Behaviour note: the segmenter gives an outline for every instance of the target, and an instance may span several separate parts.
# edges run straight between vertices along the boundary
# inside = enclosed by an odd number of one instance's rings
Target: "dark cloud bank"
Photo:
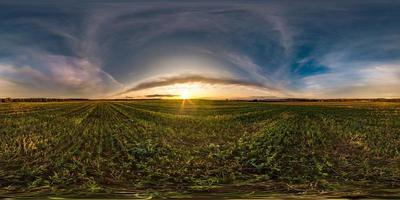
[[[117,94],[118,95],[122,95],[131,92],[148,89],[152,88],[165,86],[177,84],[190,83],[201,83],[213,85],[215,84],[222,85],[231,85],[244,86],[253,87],[272,90],[277,90],[266,86],[260,83],[246,81],[244,80],[229,78],[219,78],[207,77],[200,75],[180,75],[176,76],[161,78],[155,80],[143,82],[131,88]]]
[[[150,94],[152,95],[147,95],[144,97],[151,98],[168,98],[177,97],[180,95],[166,94]]]

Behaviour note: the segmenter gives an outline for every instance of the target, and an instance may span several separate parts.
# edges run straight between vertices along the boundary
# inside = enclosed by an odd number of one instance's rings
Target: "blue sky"
[[[255,96],[284,97],[336,98],[400,97],[400,1],[206,1],[0,1],[0,97],[84,97],[95,98],[124,96],[141,97],[148,95],[176,95],[173,86],[185,84],[200,84],[203,90],[198,97],[251,97]]]

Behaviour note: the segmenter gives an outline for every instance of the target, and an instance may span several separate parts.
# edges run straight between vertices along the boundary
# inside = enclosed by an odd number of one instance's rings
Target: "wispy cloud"
[[[0,64],[0,80],[2,80],[13,83],[13,88],[24,88],[23,92],[17,92],[17,90],[8,95],[23,97],[36,96],[52,96],[67,97],[70,95],[76,96],[95,97],[100,93],[106,93],[122,87],[121,84],[105,73],[99,68],[94,66],[88,61],[84,59],[78,59],[70,57],[47,55],[41,55],[40,59],[46,68],[36,69],[30,66],[16,66],[8,64]]]
[[[23,97],[36,96],[63,97],[73,96],[86,97],[99,97],[113,90],[119,89],[124,86],[103,69],[103,61],[97,53],[97,43],[96,39],[90,35],[90,25],[83,23],[82,27],[77,23],[75,15],[82,17],[81,13],[62,8],[58,8],[58,14],[41,10],[40,7],[33,6],[29,17],[18,11],[24,8],[22,4],[17,5],[9,4],[8,9],[17,13],[10,13],[2,20],[0,20],[0,26],[5,28],[14,27],[15,32],[11,32],[5,31],[0,34],[0,79],[4,82],[12,82],[14,90],[8,90],[6,95]],[[50,4],[45,6],[53,6]],[[45,17],[48,15],[53,17]],[[80,32],[84,34],[77,34]]]
[[[352,69],[349,69],[345,71],[339,70],[330,72],[325,74],[321,74],[304,78],[305,86],[303,90],[304,94],[308,94],[311,96],[332,97],[336,98],[345,97],[351,97],[355,98],[360,97],[366,98],[371,97],[398,97],[400,90],[400,72],[399,63],[383,64],[376,63],[367,65],[364,63],[363,67],[356,66]]]

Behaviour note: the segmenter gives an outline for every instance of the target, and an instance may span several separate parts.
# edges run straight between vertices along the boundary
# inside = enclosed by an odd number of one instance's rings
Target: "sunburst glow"
[[[187,89],[182,89],[180,92],[180,97],[183,99],[190,99],[191,96],[189,90]]]

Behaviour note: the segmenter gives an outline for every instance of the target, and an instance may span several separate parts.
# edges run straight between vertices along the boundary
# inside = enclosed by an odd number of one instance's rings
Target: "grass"
[[[179,100],[151,100],[147,101],[93,101],[46,103],[0,103],[0,193],[43,191],[55,193],[76,191],[93,193],[102,192],[113,192],[122,190],[139,191],[152,189],[156,191],[227,191],[231,188],[252,191],[307,191],[311,190],[326,191],[339,190],[342,185],[357,183],[358,187],[367,189],[372,185],[381,185],[388,188],[400,186],[400,103],[370,103],[366,102],[324,103],[276,103],[190,100],[183,102]]]

